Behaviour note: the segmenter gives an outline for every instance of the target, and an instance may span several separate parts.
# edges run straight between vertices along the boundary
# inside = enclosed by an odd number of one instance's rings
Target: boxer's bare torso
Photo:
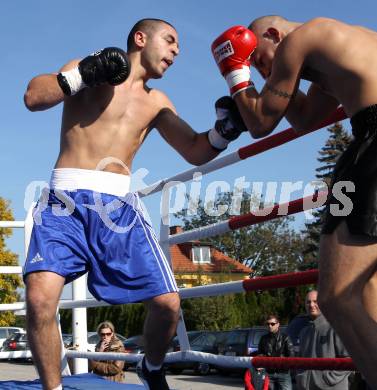
[[[316,84],[326,93],[334,97],[342,105],[350,117],[365,107],[377,103],[377,75],[375,69],[377,65],[377,33],[362,27],[349,25],[332,19],[319,18],[304,24],[292,33],[289,37],[296,49],[302,53],[302,57],[297,58],[297,65],[301,67],[300,77]]]
[[[269,134],[277,125],[284,115],[296,130],[310,129],[334,111],[338,105],[342,105],[349,118],[362,109],[377,103],[377,76],[374,65],[377,64],[377,33],[362,27],[349,25],[333,19],[317,18],[302,24],[279,19],[272,21],[252,23],[251,27],[258,37],[258,45],[252,56],[252,63],[266,80],[266,84],[259,94],[255,89],[240,93],[236,98],[238,105],[252,135],[258,138]],[[305,94],[298,90],[301,79],[313,82]]]
[[[97,169],[124,174],[130,174],[134,157],[147,135],[155,127],[164,139],[190,163],[196,165],[204,164],[220,153],[209,144],[206,132],[197,133],[183,120],[177,114],[175,108],[166,95],[157,89],[150,89],[147,85],[148,80],[161,78],[179,53],[177,31],[169,25],[161,23],[150,36],[139,33],[139,49],[128,53],[129,60],[131,64],[131,71],[127,79],[116,87],[106,84],[91,88],[87,87],[72,96],[65,96],[57,81],[57,73],[39,75],[31,80],[25,94],[25,104],[32,111],[46,110],[64,101],[61,132],[60,152],[55,165],[56,168],[76,168],[93,170]],[[67,72],[78,66],[80,60],[73,60],[61,67],[60,72]],[[157,149],[155,158],[159,155]]]
[[[90,89],[86,88],[76,95],[66,100],[64,106],[61,131],[61,144],[60,153],[56,163],[56,168],[73,167],[87,169],[95,169],[103,159],[111,157],[121,161],[131,170],[133,158],[150,130],[154,127],[163,126],[163,109],[166,108],[166,114],[172,118],[175,116],[175,109],[166,96],[161,92],[155,89],[149,89],[141,80],[135,81],[131,78],[119,86],[111,87],[106,85]],[[121,164],[111,163],[102,169],[118,173],[126,173]]]

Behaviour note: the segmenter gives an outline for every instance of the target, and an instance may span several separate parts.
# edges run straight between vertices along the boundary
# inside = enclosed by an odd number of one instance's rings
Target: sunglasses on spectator
[[[276,322],[267,322],[267,325],[270,326],[274,326],[278,323]]]
[[[104,333],[106,332],[101,332],[100,335],[101,337],[106,336],[111,336],[112,334],[112,332],[108,332]]]

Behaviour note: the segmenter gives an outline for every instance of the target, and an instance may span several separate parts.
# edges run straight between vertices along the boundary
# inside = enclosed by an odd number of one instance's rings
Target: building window
[[[194,263],[203,264],[207,263],[211,263],[211,254],[210,247],[208,246],[202,246],[198,247],[192,247],[192,259]]]

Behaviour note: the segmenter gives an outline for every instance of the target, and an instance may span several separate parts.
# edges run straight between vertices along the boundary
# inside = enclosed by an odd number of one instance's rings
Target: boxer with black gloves
[[[247,29],[236,27],[227,31],[216,40],[212,48],[216,60],[232,91],[236,103],[249,131],[254,138],[267,136],[274,130],[284,116],[296,131],[311,130],[341,105],[351,121],[354,140],[337,161],[333,175],[320,242],[319,271],[319,305],[326,318],[343,341],[357,368],[363,374],[372,390],[377,388],[377,206],[377,32],[364,27],[344,23],[338,20],[320,17],[301,23],[275,15],[256,18]],[[249,60],[266,81],[260,92],[248,87],[248,66]],[[301,79],[312,82],[305,93],[299,89]],[[324,389],[319,384],[313,384],[312,389]]]
[[[128,59],[127,54],[124,50],[116,47],[107,47],[88,56],[79,62],[78,66],[68,71],[59,73],[57,77],[58,82],[63,92],[69,96],[74,95],[86,86],[93,87],[106,83],[114,86],[120,84],[126,80],[130,72],[130,63]]]
[[[88,288],[96,298],[112,303],[145,302],[148,310],[144,327],[145,355],[137,371],[146,388],[152,390],[165,390],[169,389],[162,367],[165,354],[175,333],[179,315],[180,301],[174,277],[151,228],[146,222],[137,195],[129,191],[131,166],[137,152],[152,129],[156,128],[160,135],[191,164],[201,165],[217,156],[225,143],[237,137],[241,130],[234,130],[234,102],[224,99],[217,103],[217,111],[223,109],[223,116],[217,122],[215,128],[224,139],[223,143],[214,147],[209,141],[208,131],[198,133],[179,117],[173,104],[163,92],[148,86],[148,80],[161,78],[173,64],[179,52],[178,34],[170,23],[157,19],[142,19],[132,28],[127,39],[127,54],[119,48],[107,48],[82,60],[69,61],[56,73],[38,75],[30,81],[24,98],[26,106],[32,111],[46,110],[63,102],[60,151],[52,176],[48,202],[39,202],[46,206],[41,213],[41,223],[34,225],[24,270],[26,290],[28,339],[44,389],[58,389],[61,382],[60,369],[60,340],[55,318],[57,304],[64,284],[89,271]],[[74,205],[74,213],[56,213],[56,208],[67,209],[55,192],[62,191],[70,198],[69,209]],[[109,216],[104,214],[109,210],[95,208],[98,192],[106,205],[115,204],[118,209]],[[49,349],[40,343],[40,333],[49,340]]]

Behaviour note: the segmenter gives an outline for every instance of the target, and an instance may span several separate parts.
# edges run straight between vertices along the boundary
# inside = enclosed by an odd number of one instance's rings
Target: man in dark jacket
[[[294,357],[294,352],[293,345],[289,337],[280,331],[280,324],[278,316],[274,314],[272,314],[267,317],[266,323],[269,328],[269,333],[263,336],[260,341],[258,347],[258,355],[274,357]],[[291,378],[289,370],[277,369],[268,369],[266,370],[270,380],[269,389],[272,390],[292,390],[292,385]]]

